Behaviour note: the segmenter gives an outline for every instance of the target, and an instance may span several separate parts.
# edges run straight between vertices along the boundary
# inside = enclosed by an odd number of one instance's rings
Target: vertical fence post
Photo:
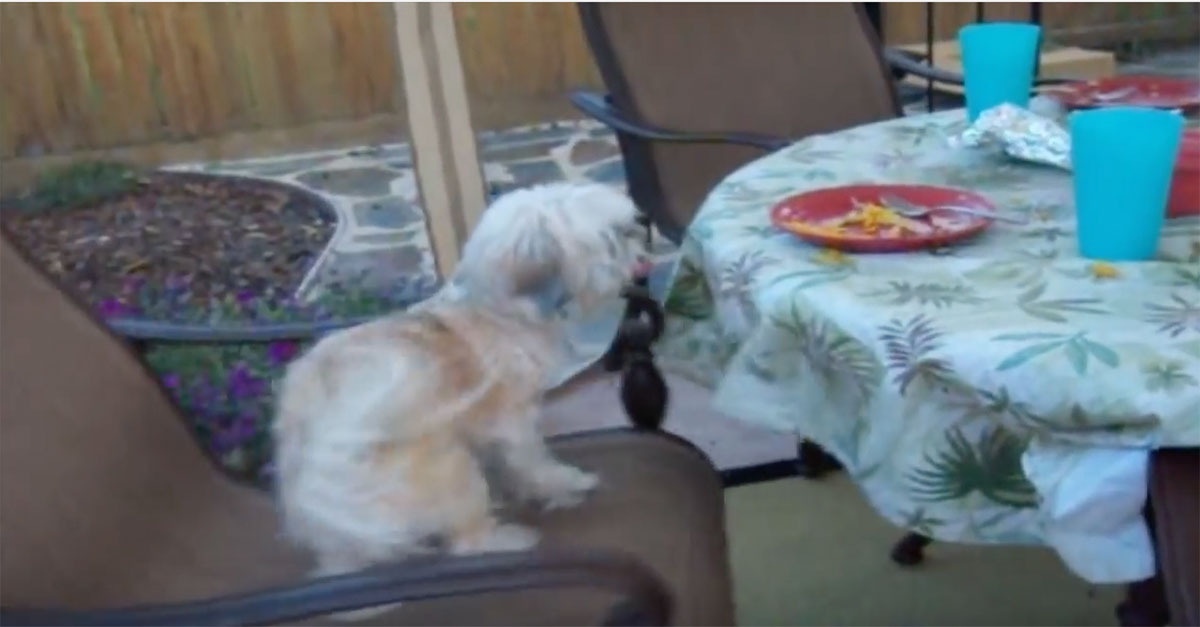
[[[415,172],[428,221],[439,272],[445,277],[452,273],[459,258],[460,248],[484,209],[486,198],[455,29],[452,6],[448,3],[419,3],[393,2],[398,50],[402,70]]]
[[[926,31],[926,52],[928,63],[932,66],[934,62],[934,3],[928,1],[925,5]],[[934,109],[934,81],[931,77],[927,79],[926,91],[927,111],[932,113]]]
[[[1030,2],[1030,20],[1034,25],[1042,26],[1042,4],[1039,2]],[[1040,74],[1042,55],[1042,46],[1045,41],[1045,32],[1044,28],[1039,38],[1038,52],[1035,62],[1035,80],[1040,78]]]

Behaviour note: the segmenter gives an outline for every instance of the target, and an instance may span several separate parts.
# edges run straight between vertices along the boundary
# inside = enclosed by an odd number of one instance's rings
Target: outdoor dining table
[[[899,526],[945,542],[1049,544],[1079,576],[1096,583],[1134,582],[1152,576],[1155,556],[1143,517],[1149,452],[1156,447],[1200,447],[1200,219],[1168,219],[1155,262],[1105,264],[1082,258],[1077,250],[1071,173],[1015,160],[990,150],[955,147],[949,140],[967,127],[963,110],[891,120],[807,139],[741,167],[711,191],[685,235],[665,304],[668,326],[658,348],[664,364],[712,388],[714,407],[730,417],[804,436],[837,457],[880,514]],[[912,183],[966,188],[986,196],[1003,213],[1028,220],[1023,226],[997,222],[976,238],[943,248],[903,254],[852,254],[814,247],[770,224],[769,209],[791,195],[819,188],[862,183]]]

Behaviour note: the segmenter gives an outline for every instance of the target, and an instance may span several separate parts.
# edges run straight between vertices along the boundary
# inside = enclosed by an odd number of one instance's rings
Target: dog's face
[[[645,228],[638,223],[636,208],[627,196],[607,186],[598,184],[554,184],[515,191],[498,198],[487,210],[465,246],[454,280],[472,289],[482,287],[509,297],[535,299],[545,306],[547,300],[560,304],[570,302],[584,311],[618,296],[621,289],[646,268]]]

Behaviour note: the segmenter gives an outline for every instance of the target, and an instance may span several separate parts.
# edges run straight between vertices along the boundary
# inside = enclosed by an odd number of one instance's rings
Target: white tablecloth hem
[[[1143,514],[1147,493],[1149,451],[1143,449],[1093,448],[1086,449],[1035,439],[1026,450],[1022,462],[1026,475],[1036,488],[1042,500],[1040,508],[1046,542],[1056,550],[1069,568],[1087,581],[1098,584],[1128,583],[1149,578],[1155,573],[1155,560],[1151,538]]]

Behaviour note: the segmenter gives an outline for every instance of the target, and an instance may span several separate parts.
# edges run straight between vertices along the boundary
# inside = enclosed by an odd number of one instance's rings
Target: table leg
[[[1161,577],[1157,575],[1149,579],[1127,585],[1125,600],[1118,604],[1115,611],[1119,624],[1123,627],[1161,627],[1168,624],[1169,614],[1165,599],[1165,593]]]
[[[903,566],[912,566],[921,563],[924,559],[923,549],[932,542],[932,538],[916,533],[909,533],[894,545],[891,552],[891,559],[896,563]]]
[[[818,445],[806,439],[802,439],[798,446],[796,466],[799,476],[808,479],[817,479],[829,472],[838,470],[842,468],[838,460],[825,451]]]
[[[1170,616],[1160,567],[1156,567],[1155,575],[1149,579],[1127,585],[1125,598],[1115,609],[1119,624],[1125,627],[1160,627],[1168,624]],[[1152,505],[1148,498],[1143,511],[1157,559],[1158,548],[1155,530],[1155,519]]]

